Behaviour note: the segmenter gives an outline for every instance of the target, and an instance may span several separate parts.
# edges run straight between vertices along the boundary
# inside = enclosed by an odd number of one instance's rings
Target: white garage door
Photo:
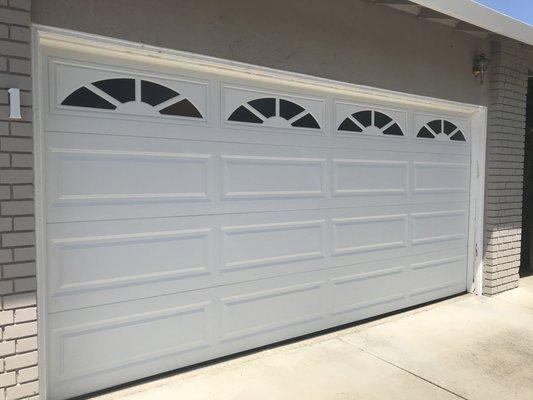
[[[247,75],[123,55],[49,46],[42,54],[43,147],[45,195],[43,202],[46,236],[47,375],[50,398],[65,398],[391,311],[466,290],[470,165],[470,121],[463,117],[386,101],[370,101],[349,93]]]

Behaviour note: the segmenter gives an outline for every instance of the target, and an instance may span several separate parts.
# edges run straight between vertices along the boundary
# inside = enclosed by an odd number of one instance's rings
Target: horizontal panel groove
[[[412,268],[415,270],[428,268],[433,267],[437,267],[437,266],[452,262],[459,261],[466,261],[466,258],[463,256],[459,256],[457,257],[443,258],[434,260],[430,260],[430,261],[412,264]]]
[[[58,148],[51,147],[47,149],[50,153],[67,154],[92,155],[112,156],[137,157],[160,158],[183,159],[190,159],[207,160],[213,157],[209,154],[198,154],[184,153],[162,152],[136,151],[112,150],[84,149]]]
[[[332,312],[333,315],[337,315],[352,312],[366,308],[393,302],[401,300],[406,296],[401,293],[397,294],[393,294],[389,295],[366,301],[362,301],[357,303],[340,307],[335,308]]]
[[[328,206],[318,207],[309,207],[307,206],[299,208],[282,207],[275,209],[264,209],[245,211],[241,211],[223,210],[219,212],[209,212],[181,214],[170,213],[164,216],[146,216],[140,217],[132,216],[112,218],[112,217],[103,219],[97,218],[91,220],[91,222],[112,221],[152,220],[157,220],[169,218],[203,217],[217,215],[240,215],[261,214],[265,215],[283,212],[290,212],[324,210],[367,210],[378,209],[384,206],[395,205],[403,205],[407,207],[415,206],[423,206],[428,205],[437,206],[444,205],[449,206],[454,204],[463,205],[465,201],[452,201],[444,202],[440,201],[422,202],[399,202],[395,199],[393,203],[377,204],[363,204],[356,207],[350,206],[326,207]],[[48,221],[46,225],[57,225],[75,223],[83,223],[87,220],[73,219],[66,221]]]
[[[238,304],[267,298],[284,295],[284,294],[301,292],[320,288],[324,281],[318,281],[299,285],[297,285],[274,289],[272,290],[266,290],[258,292],[251,294],[247,294],[228,297],[221,299],[221,302],[228,305]]]
[[[248,233],[262,232],[269,231],[273,231],[282,229],[284,230],[297,229],[303,227],[322,227],[326,220],[320,220],[300,221],[292,222],[272,223],[260,224],[248,225],[230,226],[222,227],[222,231],[229,234]]]
[[[245,137],[241,136],[237,139],[226,138],[224,139],[209,137],[204,138],[198,136],[194,138],[188,138],[164,136],[155,136],[159,140],[163,140],[172,142],[185,140],[188,141],[227,144],[244,144],[283,148],[296,145],[292,142],[284,143],[277,141],[266,142],[261,140],[245,140],[251,136],[247,135]],[[406,142],[407,146],[403,149],[398,149],[397,146],[385,149],[387,153],[408,155],[415,156],[419,155],[421,150],[426,154],[441,155],[444,153],[438,151],[438,148],[429,143],[420,143],[419,140]],[[320,149],[343,149],[347,148],[346,137],[335,136],[331,137],[327,136],[328,140],[338,138],[338,145],[335,146],[330,143],[318,143],[320,144],[306,143],[304,146],[300,145],[299,148]],[[57,134],[66,135],[102,135],[102,133],[93,131],[74,131],[71,129],[60,129],[54,126],[54,129],[45,129],[44,132],[49,135]],[[374,136],[367,135],[365,136],[358,136],[360,140],[367,142],[368,148],[364,149],[371,151],[384,151],[382,145],[382,141],[376,141]],[[456,147],[453,143],[449,144],[440,142],[440,144],[449,149],[454,151],[454,155],[465,157],[469,157],[468,148],[464,147]],[[150,139],[155,137],[148,135],[134,135],[123,132],[116,132],[112,134],[105,133],[106,136],[121,138],[125,137]],[[456,152],[465,149],[465,154]],[[389,136],[383,139],[388,140],[393,139]],[[192,129],[199,129],[195,127],[189,127]],[[354,149],[359,147],[353,146]]]
[[[416,296],[429,293],[431,292],[445,289],[450,288],[461,285],[464,286],[464,290],[466,290],[466,286],[464,281],[448,281],[446,282],[432,285],[412,290],[411,293],[412,296]]]
[[[370,279],[372,278],[385,276],[399,274],[404,271],[405,267],[396,267],[394,268],[386,269],[364,273],[356,274],[332,279],[332,283],[335,285],[339,285],[352,282]]]
[[[298,253],[287,255],[264,258],[259,259],[251,261],[241,261],[231,262],[225,263],[222,269],[223,271],[238,270],[248,268],[252,268],[256,266],[261,266],[284,263],[292,261],[299,261],[317,259],[323,258],[324,254],[320,251],[316,251],[314,252]]]

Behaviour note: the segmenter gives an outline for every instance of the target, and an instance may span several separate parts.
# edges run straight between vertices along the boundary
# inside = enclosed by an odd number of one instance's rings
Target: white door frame
[[[38,287],[38,342],[40,390],[41,398],[47,399],[47,366],[46,343],[47,339],[46,268],[46,230],[44,204],[45,199],[43,150],[44,144],[41,103],[42,88],[40,45],[53,42],[57,45],[74,46],[90,46],[94,52],[116,52],[127,53],[142,60],[157,58],[198,70],[211,71],[224,71],[224,73],[264,82],[270,82],[282,79],[300,87],[324,87],[329,91],[359,96],[370,101],[388,100],[399,103],[434,108],[439,111],[458,113],[471,118],[471,163],[467,285],[467,291],[482,295],[483,269],[482,261],[483,245],[484,185],[487,108],[483,106],[468,104],[409,94],[336,81],[297,73],[284,71],[180,51],[168,49],[102,36],[46,26],[32,24],[33,107],[34,119],[35,193],[36,264]]]

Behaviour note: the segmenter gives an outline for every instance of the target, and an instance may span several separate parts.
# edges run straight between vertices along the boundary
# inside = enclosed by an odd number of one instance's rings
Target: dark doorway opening
[[[526,117],[526,126],[524,162],[524,175],[522,219],[521,261],[520,266],[520,276],[525,276],[533,274],[533,182],[533,77],[529,77],[528,82]]]

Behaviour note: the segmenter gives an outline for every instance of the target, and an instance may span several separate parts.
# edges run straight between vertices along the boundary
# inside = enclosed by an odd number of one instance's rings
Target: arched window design
[[[460,141],[465,142],[466,140],[464,135],[460,129],[456,125],[449,121],[441,119],[437,119],[429,122],[420,129],[416,137],[422,138],[435,139],[435,138],[446,139],[446,138],[452,141]]]
[[[338,131],[353,132],[362,133],[371,127],[385,135],[404,136],[403,132],[399,125],[389,116],[381,112],[372,110],[363,110],[352,114],[345,118],[338,127]]]
[[[165,115],[178,116],[196,118],[203,118],[198,109],[186,98],[182,95],[174,90],[162,85],[146,80],[141,80],[139,86],[137,87],[135,78],[114,78],[112,79],[100,80],[84,86],[76,90],[70,94],[62,101],[61,105],[89,108],[111,110],[116,110],[122,104],[139,101],[155,108],[160,114]]]
[[[239,106],[232,112],[228,119],[230,121],[259,124],[263,124],[267,120],[271,118],[285,120],[287,124],[293,127],[316,129],[320,129],[320,125],[310,112],[300,105],[288,100],[272,97],[267,97],[263,98],[257,98]]]

